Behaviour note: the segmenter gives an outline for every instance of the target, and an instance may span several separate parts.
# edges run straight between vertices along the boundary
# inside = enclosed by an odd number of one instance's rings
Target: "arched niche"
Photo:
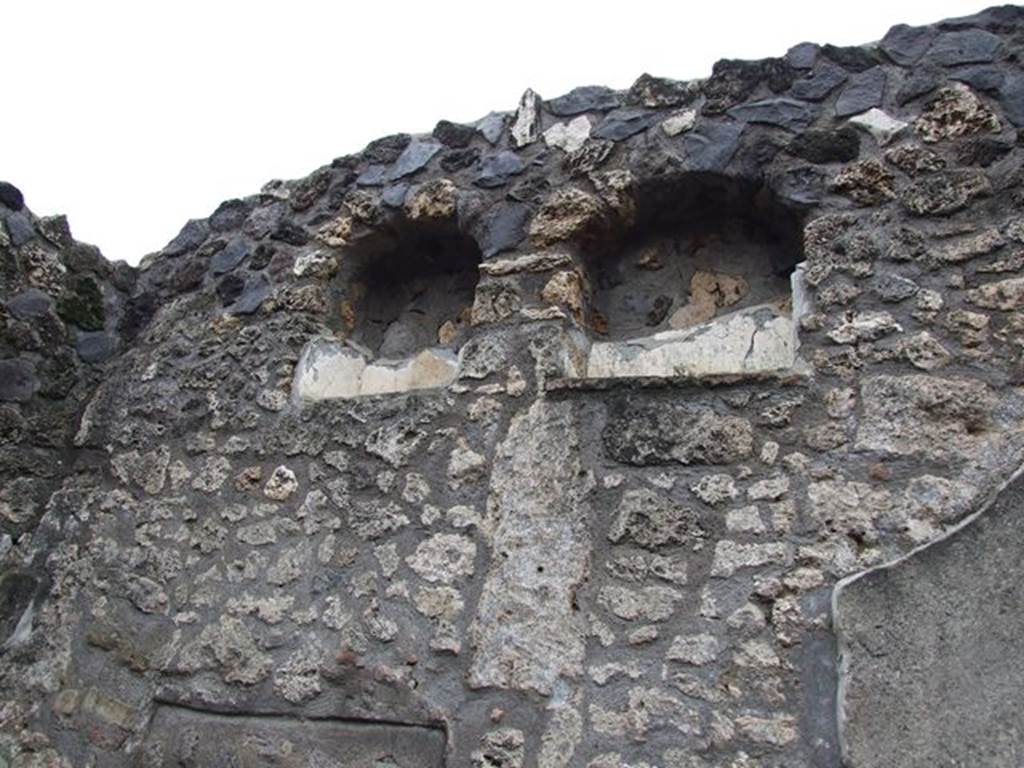
[[[592,342],[586,374],[589,378],[698,376],[708,374],[741,374],[793,368],[797,345],[794,316],[794,277],[798,281],[802,250],[802,224],[798,214],[782,205],[768,190],[754,181],[701,172],[673,176],[642,185],[637,194],[635,223],[619,237],[588,247],[584,261],[590,288],[590,323]],[[797,312],[801,300],[797,286]]]
[[[334,332],[333,338],[316,338],[307,345],[297,367],[293,390],[299,400],[317,400],[403,392],[447,386],[457,377],[459,348],[466,341],[482,255],[475,241],[450,222],[413,223],[405,220],[388,228],[378,228],[343,249],[340,270],[334,281],[332,296],[336,309],[329,321]]]

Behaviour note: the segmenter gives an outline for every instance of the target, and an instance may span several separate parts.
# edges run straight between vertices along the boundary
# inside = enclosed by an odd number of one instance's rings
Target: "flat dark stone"
[[[685,154],[685,165],[689,170],[718,172],[724,170],[735,154],[739,146],[741,137],[746,126],[742,123],[722,123],[706,122],[684,135],[682,142]]]
[[[79,333],[76,342],[76,350],[80,358],[86,363],[98,363],[106,360],[113,356],[117,347],[117,338],[111,334],[103,331],[94,331]]]
[[[33,239],[37,235],[29,217],[23,212],[17,212],[8,215],[6,218],[6,228],[12,244],[15,246],[19,246]]]
[[[409,189],[409,184],[402,183],[387,187],[382,193],[381,198],[382,203],[387,206],[393,208],[399,208],[403,206]]]
[[[876,50],[865,46],[844,46],[824,45],[822,51],[825,56],[850,72],[862,72],[883,62]]]
[[[823,99],[836,88],[848,79],[849,75],[843,68],[829,61],[819,60],[811,72],[794,82],[790,90],[790,95],[798,99],[816,101]]]
[[[910,66],[917,62],[932,44],[938,34],[935,28],[927,26],[911,26],[902,24],[891,27],[879,44],[880,48],[896,63],[903,66]]]
[[[390,164],[396,161],[409,144],[412,138],[409,134],[401,133],[383,137],[370,142],[363,151],[363,157],[372,164]]]
[[[889,273],[889,274],[880,275],[872,280],[870,284],[870,290],[883,301],[889,303],[898,303],[914,296],[920,291],[919,286],[910,279]]]
[[[239,315],[248,315],[256,312],[271,293],[271,284],[265,275],[258,274],[247,281],[229,309],[230,314]]]
[[[788,169],[777,176],[774,181],[773,188],[780,199],[801,206],[815,205],[824,197],[826,175],[822,170],[813,166],[802,166]]]
[[[207,223],[202,220],[194,219],[187,222],[177,236],[168,243],[163,250],[164,254],[171,257],[179,256],[198,247],[206,239],[209,229]]]
[[[441,154],[440,165],[441,169],[446,172],[451,173],[471,167],[479,161],[481,153],[479,149],[474,147],[448,150]]]
[[[388,166],[380,164],[375,165],[371,165],[356,178],[356,184],[365,187],[381,186],[386,183],[388,176]]]
[[[997,66],[987,65],[977,65],[959,69],[950,74],[951,78],[969,85],[977,90],[996,94],[1006,81],[1006,72]]]
[[[784,58],[791,67],[802,70],[811,69],[816,61],[818,54],[820,50],[820,46],[814,43],[804,42],[791,47],[787,52]]]
[[[310,237],[309,233],[302,227],[289,221],[282,220],[270,235],[270,239],[296,246],[300,246],[304,245],[309,241]]]
[[[413,138],[387,174],[387,180],[393,181],[415,173],[423,168],[444,147],[440,142],[418,138]]]
[[[621,102],[615,91],[605,86],[581,86],[560,97],[544,102],[545,109],[552,114],[560,117],[571,116],[591,111],[600,111],[613,109],[619,106]]]
[[[222,202],[209,218],[209,225],[212,230],[221,232],[240,228],[253,208],[252,204],[240,199],[235,199]]]
[[[987,167],[1001,159],[1013,150],[1013,145],[995,138],[981,136],[963,141],[957,146],[956,151],[957,162],[961,165]]]
[[[496,188],[508,183],[510,178],[523,172],[527,166],[516,153],[509,151],[503,151],[483,158],[480,171],[473,183],[481,188]]]
[[[858,157],[860,149],[860,136],[852,126],[847,125],[837,129],[811,129],[793,138],[787,146],[786,151],[790,154],[813,163],[850,162]]]
[[[7,307],[11,314],[22,320],[40,317],[46,315],[53,306],[53,300],[48,294],[36,288],[29,288],[16,295],[7,301]]]
[[[901,84],[894,97],[897,104],[902,106],[935,90],[945,78],[939,76],[936,71],[926,69],[922,70],[916,70]]]
[[[479,132],[490,144],[495,145],[500,138],[504,130],[507,119],[506,113],[492,112],[487,115],[476,122],[475,127]]]
[[[698,93],[697,89],[692,87],[690,83],[664,78],[657,77],[644,73],[633,83],[627,94],[627,100],[629,104],[653,108],[660,108],[685,105],[693,101]]]
[[[532,212],[528,205],[514,202],[503,202],[494,207],[484,218],[480,225],[477,240],[484,258],[490,258],[504,251],[511,250],[525,239],[526,226]]]
[[[999,91],[1000,100],[1007,118],[1018,128],[1024,127],[1024,75],[1016,73],[1009,77]]]
[[[249,244],[241,238],[236,238],[231,241],[210,260],[210,268],[214,275],[228,272],[236,268],[251,252]]]
[[[654,115],[644,110],[625,108],[611,111],[592,132],[592,137],[596,139],[604,139],[614,141],[620,141],[637,134],[647,129],[654,119]]]
[[[881,67],[876,67],[853,75],[840,93],[835,105],[835,116],[844,117],[859,114],[869,109],[882,105],[887,79],[886,70]]]
[[[733,107],[727,112],[730,116],[745,122],[773,125],[793,131],[803,130],[813,123],[819,111],[817,106],[809,103],[783,97],[776,97]]]
[[[711,76],[703,83],[703,90],[706,100],[701,112],[711,115],[723,113],[731,107],[746,100],[765,78],[765,69],[763,63],[732,59],[721,59],[713,65]]]
[[[39,383],[36,377],[34,365],[28,360],[13,358],[15,359],[0,360],[0,401],[27,402],[39,388]]]
[[[478,132],[475,126],[455,123],[445,120],[441,120],[436,125],[432,132],[433,137],[449,148],[463,148],[469,145]]]
[[[980,29],[970,29],[961,31],[947,32],[938,37],[929,50],[928,55],[931,60],[943,66],[954,66],[975,63],[990,63],[1001,53],[1002,41],[998,36]]]
[[[20,190],[12,184],[8,182],[0,181],[0,204],[14,211],[20,211],[24,205],[24,199]]]

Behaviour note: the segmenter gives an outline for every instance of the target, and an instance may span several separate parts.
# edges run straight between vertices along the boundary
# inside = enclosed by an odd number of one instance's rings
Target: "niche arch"
[[[307,345],[297,367],[293,391],[300,400],[346,398],[445,387],[458,376],[458,351],[467,340],[482,254],[474,239],[459,229],[454,220],[411,221],[403,216],[363,232],[361,237],[343,247],[340,268],[331,285],[331,302],[336,309],[327,320],[333,336],[315,339]]]
[[[802,217],[757,181],[709,173],[684,173],[648,182],[637,189],[635,223],[615,238],[585,247],[583,263],[590,289],[588,324],[592,332],[585,377],[589,378],[664,377],[757,373],[790,369],[797,365],[797,319],[802,310]]]

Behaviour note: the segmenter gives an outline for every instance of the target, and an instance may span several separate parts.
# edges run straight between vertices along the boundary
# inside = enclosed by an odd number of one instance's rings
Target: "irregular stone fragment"
[[[871,108],[865,112],[853,116],[849,119],[850,124],[868,132],[873,136],[880,147],[888,144],[907,127],[907,123],[894,118],[878,108]]]
[[[875,340],[892,333],[902,331],[901,327],[888,312],[873,312],[869,311],[857,313],[845,319],[826,335],[836,344],[854,344]]]
[[[543,135],[545,142],[548,146],[558,148],[567,153],[575,152],[581,148],[589,137],[591,129],[591,125],[588,117],[580,115],[567,123],[557,123],[546,130]]]
[[[695,666],[702,666],[714,662],[717,658],[721,648],[719,641],[714,636],[707,633],[689,636],[680,635],[675,637],[665,657],[670,661],[674,661]]]
[[[619,106],[620,102],[618,97],[613,89],[603,86],[582,86],[576,88],[564,95],[545,102],[545,108],[554,115],[561,117],[571,116],[590,111],[605,111]]]
[[[767,715],[761,716],[746,714],[735,719],[737,730],[750,740],[779,747],[789,744],[798,738],[797,722],[794,717],[786,715]]]
[[[615,616],[626,621],[642,620],[652,622],[659,622],[670,618],[674,612],[676,605],[682,598],[681,592],[668,587],[654,586],[637,589],[614,585],[610,585],[601,588],[597,598],[599,604]]]
[[[514,417],[507,436],[497,450],[488,505],[492,552],[501,553],[493,558],[470,632],[474,652],[468,675],[469,685],[475,688],[491,686],[551,694],[559,677],[578,677],[583,671],[585,625],[582,614],[575,609],[574,596],[586,577],[590,550],[589,525],[583,500],[589,484],[582,472],[571,404],[539,399],[524,413]]]
[[[712,577],[728,577],[734,574],[737,570],[771,564],[776,565],[784,565],[790,562],[792,555],[788,546],[784,543],[745,544],[727,540],[716,543],[711,573]]]
[[[865,379],[860,386],[864,412],[858,426],[855,446],[857,450],[877,451],[898,456],[917,456],[938,461],[943,461],[971,454],[983,441],[983,433],[989,420],[995,399],[984,382],[963,378],[942,378],[925,375],[877,376]]]
[[[832,181],[829,185],[831,189],[847,196],[860,205],[878,205],[896,197],[895,178],[881,163],[874,158],[847,165]]]
[[[601,139],[613,141],[622,141],[647,129],[651,124],[655,114],[646,110],[631,108],[621,108],[608,113],[600,123],[593,129],[593,136],[597,139]]]
[[[752,427],[748,421],[739,417],[719,415],[708,407],[685,405],[660,407],[615,403],[603,435],[605,450],[616,461],[641,466],[673,463],[690,464],[727,464],[742,460],[751,454],[753,445]]]
[[[264,488],[264,495],[272,499],[279,501],[286,501],[298,488],[298,483],[294,472],[286,466],[281,465],[276,468],[269,479]]]
[[[922,178],[905,190],[901,196],[902,202],[911,213],[922,216],[941,216],[956,212],[967,207],[975,198],[991,195],[991,184],[983,171],[972,169],[964,169],[938,172]]]
[[[795,98],[816,101],[823,99],[837,87],[848,79],[849,75],[842,67],[826,60],[819,60],[814,66],[812,71],[794,82],[790,92]]]
[[[949,87],[944,88],[929,102],[914,124],[915,132],[927,143],[935,143],[984,132],[991,133],[1000,133],[1002,128],[998,118],[972,90],[963,84],[957,83]]]
[[[771,125],[793,131],[803,130],[813,123],[819,111],[817,106],[809,103],[783,97],[776,97],[738,105],[729,110],[729,115],[741,121]]]
[[[1007,278],[1007,279],[991,283],[984,284],[975,289],[968,290],[966,294],[968,302],[980,307],[1005,311],[1017,309],[1024,306],[1024,278]]]
[[[856,159],[860,151],[860,139],[856,131],[846,126],[836,129],[810,129],[799,134],[786,144],[786,152],[813,163],[849,162]]]
[[[891,28],[880,42],[879,46],[889,57],[902,66],[910,66],[917,62],[931,45],[939,32],[932,26],[922,26],[914,27],[899,23]]]
[[[447,584],[473,575],[475,568],[476,544],[466,536],[455,534],[435,534],[418,545],[414,554],[405,559],[408,565],[422,578],[431,583],[439,582]]]
[[[884,156],[886,161],[911,176],[915,176],[940,170],[946,167],[946,160],[936,152],[930,149],[909,144],[904,144],[886,151]]]
[[[502,151],[485,157],[480,166],[480,170],[474,181],[475,185],[486,189],[495,188],[507,184],[513,176],[521,174],[527,167],[516,153],[509,151]]]
[[[634,82],[628,91],[627,102],[649,108],[663,108],[684,105],[693,101],[699,94],[699,84],[695,82],[685,82],[657,77],[644,73]]]
[[[471,754],[472,768],[522,768],[524,759],[524,736],[521,730],[510,728],[504,728],[486,733],[481,739],[482,747]]]
[[[696,110],[691,109],[680,111],[672,114],[661,122],[661,127],[666,135],[672,137],[680,134],[693,128],[696,123]]]
[[[727,474],[711,474],[702,476],[696,484],[690,486],[690,490],[700,499],[711,506],[717,506],[725,502],[736,498],[738,494],[733,478]]]
[[[614,543],[629,541],[645,549],[654,550],[665,546],[692,543],[704,537],[705,533],[695,512],[679,505],[649,489],[628,490],[624,495],[616,518],[608,533],[608,539]]]
[[[411,140],[386,175],[387,180],[393,181],[415,173],[420,170],[443,148],[439,142],[416,137]]]
[[[410,221],[436,221],[449,219],[455,216],[458,196],[458,191],[456,186],[450,179],[440,178],[428,182],[417,188],[405,202],[405,209]]]
[[[845,117],[863,112],[881,105],[885,90],[887,79],[885,67],[872,67],[851,77],[837,98],[834,109],[836,117]]]
[[[515,146],[520,148],[531,144],[537,140],[539,134],[540,118],[540,98],[532,89],[527,89],[521,97],[510,131]]]
[[[568,187],[556,191],[549,196],[530,224],[529,233],[533,244],[538,247],[545,247],[562,241],[575,239],[593,232],[601,226],[604,216],[604,208],[598,199],[576,188]]]
[[[945,32],[937,38],[928,51],[929,58],[942,66],[953,66],[974,63],[986,63],[994,60],[1002,48],[1002,42],[998,36],[980,29],[966,29],[968,30]]]

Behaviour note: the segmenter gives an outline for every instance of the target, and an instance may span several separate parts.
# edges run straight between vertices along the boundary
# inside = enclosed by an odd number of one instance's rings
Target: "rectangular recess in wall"
[[[309,718],[273,714],[219,713],[162,703],[157,706],[144,743],[142,765],[163,768],[190,766],[206,768],[356,768],[444,768],[446,736],[442,727],[420,724],[357,719]]]

